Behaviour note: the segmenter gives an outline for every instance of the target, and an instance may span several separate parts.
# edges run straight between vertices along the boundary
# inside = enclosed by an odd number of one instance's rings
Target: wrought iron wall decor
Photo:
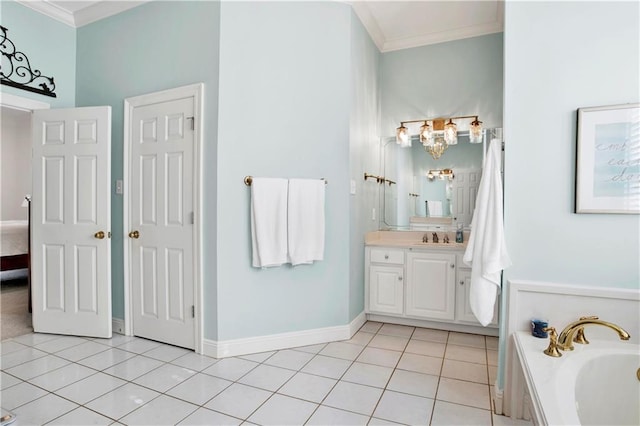
[[[32,69],[28,57],[22,52],[17,51],[15,45],[7,36],[8,29],[0,25],[0,51],[2,55],[0,66],[0,83],[5,85],[56,98],[55,85],[53,77],[44,76],[38,69]]]

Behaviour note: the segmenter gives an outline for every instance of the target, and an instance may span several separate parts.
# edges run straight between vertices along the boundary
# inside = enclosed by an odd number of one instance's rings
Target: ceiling
[[[438,43],[499,32],[503,31],[503,22],[504,0],[445,0],[441,1],[427,0],[402,1],[396,0],[373,0],[367,1],[353,0],[348,2],[353,8],[379,49],[384,52]],[[74,1],[50,0],[17,0],[22,4],[73,27],[80,27],[137,6],[151,0],[130,1],[112,0],[91,1],[87,0]]]

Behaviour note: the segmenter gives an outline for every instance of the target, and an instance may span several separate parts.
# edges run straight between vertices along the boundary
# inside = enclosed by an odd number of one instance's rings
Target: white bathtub
[[[522,374],[516,375],[516,381],[524,379],[526,386],[519,395],[515,395],[514,404],[523,403],[530,406],[524,409],[525,419],[528,410],[535,425],[640,425],[640,382],[636,374],[640,366],[640,345],[616,340],[593,340],[587,345],[574,344],[575,351],[562,351],[563,357],[555,358],[543,354],[549,340],[536,338],[525,332],[516,332],[513,337]],[[518,389],[518,384],[514,382],[514,389]]]

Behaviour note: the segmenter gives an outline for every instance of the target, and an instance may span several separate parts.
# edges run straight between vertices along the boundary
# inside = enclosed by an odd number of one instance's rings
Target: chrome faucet
[[[428,233],[426,233],[423,235],[422,242],[424,243],[428,243]]]
[[[630,336],[628,332],[619,326],[615,324],[601,320],[596,316],[592,316],[590,317],[582,317],[577,321],[571,323],[564,328],[558,337],[557,346],[563,350],[574,350],[573,342],[584,343],[589,343],[584,336],[584,325],[600,325],[608,327],[617,332],[621,340],[629,340]]]

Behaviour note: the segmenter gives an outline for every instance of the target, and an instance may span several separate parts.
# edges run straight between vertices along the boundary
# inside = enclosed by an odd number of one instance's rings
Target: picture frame
[[[640,103],[596,107],[578,108],[577,113],[576,185],[575,196],[575,213],[640,214]]]

